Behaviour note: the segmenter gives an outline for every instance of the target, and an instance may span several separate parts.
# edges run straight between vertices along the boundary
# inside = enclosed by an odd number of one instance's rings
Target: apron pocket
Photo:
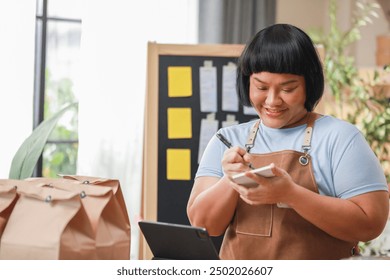
[[[236,233],[256,236],[271,236],[272,231],[273,215],[273,205],[261,205],[253,206],[246,203],[240,199],[238,203],[239,203],[235,217],[236,221]]]

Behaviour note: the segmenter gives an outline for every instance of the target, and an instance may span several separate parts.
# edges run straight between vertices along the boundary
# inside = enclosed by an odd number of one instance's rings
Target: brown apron
[[[252,206],[239,199],[234,217],[225,234],[220,253],[221,259],[269,259],[273,260],[280,259],[319,259],[323,260],[347,258],[351,256],[355,244],[338,239],[331,236],[304,219],[292,209],[274,204]],[[316,114],[310,113],[305,134],[302,152],[291,150],[286,150],[264,154],[252,154],[252,163],[256,166],[261,166],[273,163],[287,171],[296,183],[314,192],[319,193],[314,177],[309,153],[311,142],[311,136]],[[253,145],[260,121],[259,120],[251,130],[246,147],[248,152]]]

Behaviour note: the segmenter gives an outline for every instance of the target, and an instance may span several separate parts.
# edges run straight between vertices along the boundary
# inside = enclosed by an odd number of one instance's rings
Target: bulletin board
[[[239,123],[248,121],[257,117],[255,112],[246,112],[236,99],[232,101],[228,98],[237,98],[235,90],[235,68],[237,60],[243,49],[244,45],[180,45],[149,43],[148,48],[147,81],[147,90],[145,104],[144,146],[143,150],[142,217],[146,220],[183,224],[189,224],[186,212],[186,207],[193,183],[198,164],[200,153],[211,136],[210,131],[216,130],[227,123]],[[140,258],[150,258],[147,246],[141,237],[140,248]],[[209,124],[208,136],[203,133],[204,124]]]

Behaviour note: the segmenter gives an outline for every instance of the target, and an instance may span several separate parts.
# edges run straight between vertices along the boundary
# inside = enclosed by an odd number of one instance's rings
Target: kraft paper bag
[[[16,187],[12,184],[9,183],[4,180],[0,180],[0,239],[8,221],[10,215],[17,200],[17,196]]]
[[[131,230],[130,222],[123,194],[121,188],[119,180],[106,178],[96,177],[91,176],[73,175],[59,175],[66,179],[73,180],[77,181],[82,184],[95,186],[100,187],[109,187],[112,189],[114,196],[114,200],[116,200],[121,210],[121,214],[118,213],[117,218],[123,221],[122,229],[126,234],[127,238],[127,241],[122,243],[122,244],[118,250],[117,254],[121,256],[120,259],[130,259],[130,251],[131,237],[130,228]]]
[[[97,259],[95,240],[93,230],[88,217],[85,211],[79,195],[75,193],[52,188],[42,187],[38,186],[31,182],[20,180],[17,186],[18,199],[10,215],[2,236],[0,243],[0,259],[16,260],[17,259],[32,259],[39,260],[68,259],[72,260],[83,259]]]
[[[91,223],[95,236],[97,251],[97,259],[130,259],[130,235],[128,221],[123,214],[122,209],[115,196],[111,187],[99,186],[83,183],[77,180],[66,179],[30,178],[31,181],[58,189],[76,193],[80,195],[82,203]]]

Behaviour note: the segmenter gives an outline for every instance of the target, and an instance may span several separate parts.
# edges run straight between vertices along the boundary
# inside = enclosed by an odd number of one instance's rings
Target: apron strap
[[[304,139],[303,142],[302,149],[306,154],[311,148],[311,141],[313,129],[315,118],[315,114],[311,113],[307,113],[309,114],[307,122],[307,127],[305,131]]]
[[[311,142],[312,134],[315,118],[315,114],[314,114],[310,112],[307,114],[309,114],[307,122],[307,127],[305,131],[304,139],[303,143],[302,148],[306,155],[311,148]],[[247,153],[248,152],[249,153],[251,149],[254,145],[254,143],[257,133],[261,120],[259,119],[252,127],[248,137],[245,145]]]
[[[246,144],[245,143],[246,151],[249,153],[251,149],[254,145],[254,143],[257,133],[261,120],[259,119],[258,121],[254,123],[249,134]]]
[[[302,146],[302,148],[304,155],[300,156],[299,161],[300,164],[304,166],[306,166],[309,162],[310,160],[309,151],[311,148],[311,141],[313,129],[313,127],[315,119],[315,114],[311,113],[307,113],[309,114],[307,122],[307,127],[305,131],[304,138]]]

